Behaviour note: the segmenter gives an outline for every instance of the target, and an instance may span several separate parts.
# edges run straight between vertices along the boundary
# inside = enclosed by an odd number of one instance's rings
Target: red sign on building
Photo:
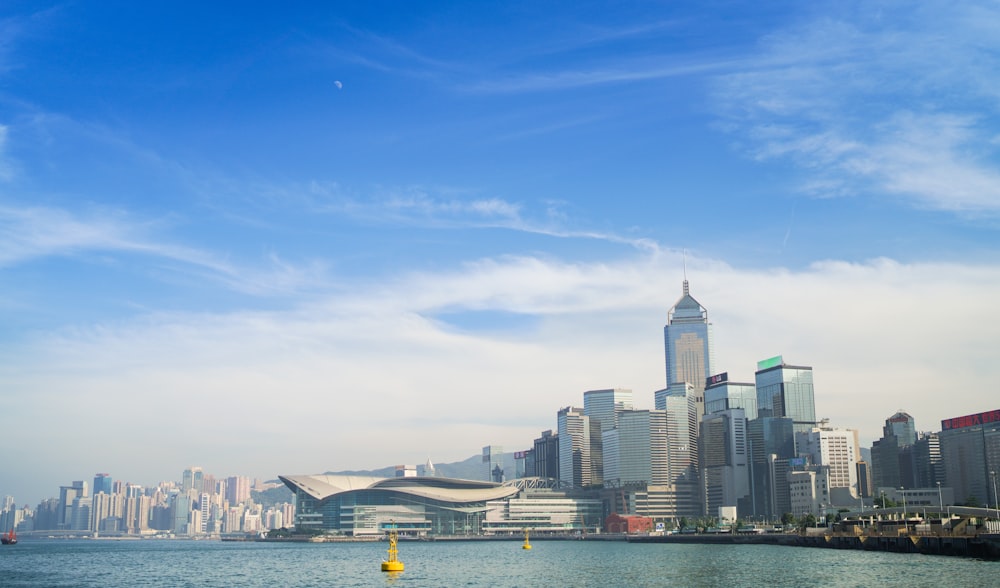
[[[993,410],[991,411],[947,419],[941,421],[942,430],[948,430],[980,425],[997,422],[1000,422],[1000,410]]]

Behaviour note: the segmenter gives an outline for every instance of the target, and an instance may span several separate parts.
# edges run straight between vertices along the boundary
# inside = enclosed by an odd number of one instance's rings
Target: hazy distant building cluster
[[[193,467],[183,471],[181,482],[163,482],[152,488],[115,480],[107,473],[96,473],[91,487],[87,481],[75,481],[60,487],[59,497],[44,500],[33,510],[28,506],[16,508],[12,497],[6,497],[0,519],[0,529],[16,528],[21,532],[38,531],[107,535],[137,535],[217,536],[228,533],[259,533],[267,530],[293,526],[294,522],[294,506],[290,503],[275,504],[266,508],[252,499],[251,490],[266,490],[265,485],[242,475],[219,479],[204,473],[201,467]]]

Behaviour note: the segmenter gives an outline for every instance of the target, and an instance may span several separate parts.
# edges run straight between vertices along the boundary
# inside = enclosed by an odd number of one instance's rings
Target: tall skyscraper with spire
[[[704,411],[704,392],[706,381],[712,374],[712,366],[714,362],[711,332],[713,326],[709,323],[707,310],[690,295],[689,284],[685,276],[682,296],[668,312],[668,317],[664,332],[666,371],[666,387],[682,382],[692,384],[699,423]]]

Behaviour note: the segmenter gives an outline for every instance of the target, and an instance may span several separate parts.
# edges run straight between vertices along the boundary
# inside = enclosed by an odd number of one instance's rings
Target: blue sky
[[[710,311],[720,372],[751,382],[755,360],[778,354],[816,369],[817,411],[839,427],[858,429],[866,446],[897,408],[911,412],[921,430],[937,430],[942,418],[993,409],[1000,351],[1000,165],[1000,9],[990,3],[782,2],[565,3],[509,2],[498,4],[372,2],[309,6],[263,4],[7,2],[0,9],[0,360],[0,396],[9,451],[0,475],[0,492],[32,503],[98,471],[148,485],[196,464],[217,475],[303,473],[464,459],[489,443],[520,451],[588,388],[627,387],[645,408],[663,385],[662,328],[686,272],[694,295]]]

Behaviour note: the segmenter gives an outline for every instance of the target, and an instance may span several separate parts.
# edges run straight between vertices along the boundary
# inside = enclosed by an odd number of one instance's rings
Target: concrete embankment
[[[664,536],[629,536],[628,541],[637,543],[742,544],[775,545],[825,548],[832,549],[846,549],[970,557],[986,559],[1000,559],[1000,535],[956,536],[934,536],[926,535],[892,536],[837,535],[828,534],[811,536],[788,534],[737,535],[723,534],[676,534]]]

